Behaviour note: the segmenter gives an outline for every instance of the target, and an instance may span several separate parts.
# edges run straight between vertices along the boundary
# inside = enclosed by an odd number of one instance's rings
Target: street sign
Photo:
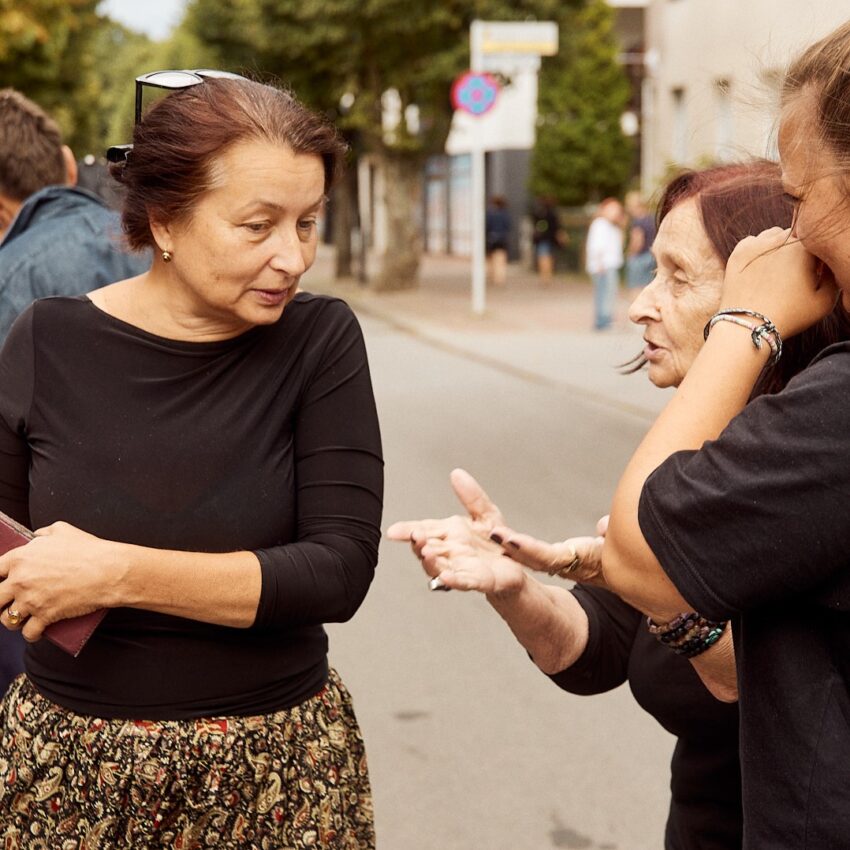
[[[451,90],[451,101],[455,109],[461,110],[475,116],[483,115],[495,105],[499,91],[499,86],[497,81],[491,74],[466,72],[456,79]]]
[[[532,54],[540,56],[556,55],[558,48],[558,24],[553,22],[497,22],[477,21],[473,23],[473,28],[479,27],[479,31],[473,35],[480,37],[479,48],[482,54]]]
[[[533,101],[536,109],[536,74],[541,56],[558,53],[558,24],[550,21],[524,22],[492,22],[476,20],[472,22],[470,29],[470,49],[471,73],[465,76],[478,79],[478,93],[474,86],[471,92],[473,97],[483,101],[487,98],[483,90],[488,79],[495,81],[486,71],[500,72],[510,77],[517,73],[533,79],[534,96]],[[487,143],[482,132],[474,133],[471,152],[472,254],[472,310],[479,315],[484,314],[486,298],[485,259],[485,151]],[[482,115],[494,105],[498,88],[497,84],[492,93],[492,102],[472,114]],[[487,122],[488,117],[475,122],[477,128]],[[455,84],[460,91],[464,84],[461,77]]]
[[[536,72],[540,66],[540,57],[554,55],[558,52],[558,25],[554,22],[505,22],[473,21],[471,28],[471,47],[478,60],[473,65],[474,70],[511,75],[522,72]]]

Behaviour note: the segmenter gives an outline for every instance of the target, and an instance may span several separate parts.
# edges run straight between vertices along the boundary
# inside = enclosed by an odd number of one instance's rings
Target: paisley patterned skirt
[[[102,719],[75,714],[41,697],[23,675],[14,682],[0,707],[0,846],[6,850],[224,850],[303,850],[375,850],[371,792],[363,744],[348,693],[333,670],[326,688],[297,707],[263,716],[210,718],[184,721],[135,721]]]

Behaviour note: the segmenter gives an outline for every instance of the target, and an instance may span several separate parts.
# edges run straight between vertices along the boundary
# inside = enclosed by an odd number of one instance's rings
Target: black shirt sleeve
[[[778,394],[758,398],[728,425],[718,440],[706,443],[700,451],[683,451],[670,456],[646,481],[640,500],[639,519],[642,532],[666,573],[694,609],[713,619],[726,619],[743,611],[806,594],[837,610],[850,610],[850,580],[844,577],[850,545],[850,513],[846,508],[850,487],[850,417],[850,352],[847,345],[833,346]]]
[[[30,451],[26,438],[26,414],[31,406],[34,382],[33,309],[28,309],[13,325],[0,354],[0,509],[17,521],[29,527],[30,521],[28,506]]]
[[[346,319],[314,327],[326,337],[318,342],[323,352],[302,396],[294,428],[297,505],[297,542],[256,551],[262,567],[262,589],[255,626],[260,628],[293,623],[341,622],[351,618],[363,600],[373,577],[379,541],[382,504],[383,469],[379,428],[362,334],[356,319],[340,301],[335,308],[346,312]]]
[[[550,676],[553,682],[563,689],[572,693],[584,695],[598,694],[615,688],[627,681],[630,656],[636,632],[640,625],[642,618],[639,612],[608,591],[600,588],[578,585],[571,591],[587,614],[589,622],[588,643],[583,653],[575,663],[565,670]]]

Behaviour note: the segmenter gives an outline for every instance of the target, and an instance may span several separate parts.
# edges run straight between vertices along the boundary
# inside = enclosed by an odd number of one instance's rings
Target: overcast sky
[[[103,0],[99,9],[114,19],[133,29],[143,32],[155,39],[164,39],[179,20],[186,4],[186,0],[129,0]]]

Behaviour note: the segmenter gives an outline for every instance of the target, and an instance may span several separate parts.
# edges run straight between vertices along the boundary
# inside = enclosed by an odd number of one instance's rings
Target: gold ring
[[[569,578],[572,573],[581,566],[581,559],[576,550],[574,545],[570,544],[570,549],[572,557],[569,563],[565,566],[555,565],[549,572],[550,575],[562,578]]]
[[[11,625],[16,626],[20,624],[22,618],[21,614],[17,610],[10,606],[6,610],[7,620]]]
[[[571,561],[565,568],[560,571],[559,575],[569,574],[576,570],[581,564],[581,560],[577,553]]]

